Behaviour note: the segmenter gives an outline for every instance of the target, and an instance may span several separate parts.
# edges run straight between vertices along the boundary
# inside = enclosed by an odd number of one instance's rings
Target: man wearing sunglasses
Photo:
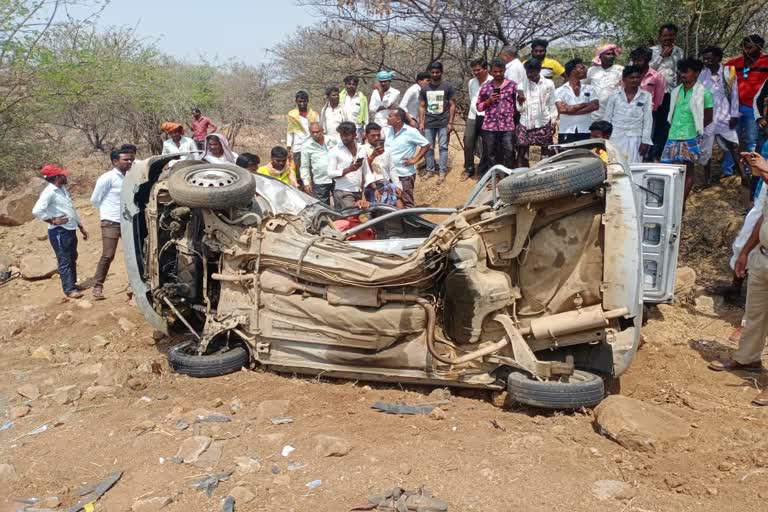
[[[741,43],[742,55],[727,62],[726,65],[735,68],[735,78],[738,88],[740,117],[736,130],[745,152],[753,152],[756,147],[758,136],[758,127],[756,120],[765,114],[765,106],[758,106],[759,112],[755,111],[753,107],[754,100],[764,82],[768,79],[768,56],[762,53],[766,41],[758,35],[754,34],[744,38]],[[732,175],[735,163],[730,153],[726,153],[723,161],[722,168],[724,175]]]

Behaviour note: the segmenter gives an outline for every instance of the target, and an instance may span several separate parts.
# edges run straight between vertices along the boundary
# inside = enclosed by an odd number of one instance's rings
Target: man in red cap
[[[75,208],[70,194],[66,188],[67,177],[71,172],[50,164],[43,167],[41,171],[44,178],[49,184],[42,192],[32,211],[33,215],[39,219],[49,224],[48,231],[49,240],[56,255],[59,273],[64,293],[67,297],[76,299],[84,297],[77,285],[77,240],[76,229],[80,230],[84,240],[88,240],[88,233],[82,224]]]

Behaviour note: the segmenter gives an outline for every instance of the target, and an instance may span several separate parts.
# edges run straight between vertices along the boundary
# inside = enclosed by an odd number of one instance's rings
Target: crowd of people
[[[760,358],[768,331],[768,314],[765,309],[768,293],[768,232],[763,223],[768,165],[755,151],[761,131],[768,129],[768,57],[763,52],[765,41],[755,34],[741,40],[741,55],[723,62],[723,49],[709,46],[697,56],[688,56],[676,45],[677,27],[670,23],[660,27],[657,45],[630,50],[625,66],[618,62],[623,52],[615,43],[597,47],[591,63],[575,58],[563,64],[547,55],[548,41],[533,39],[528,59],[523,61],[514,47],[505,46],[490,63],[481,57],[469,63],[473,78],[468,81],[462,181],[484,175],[495,163],[511,168],[528,166],[530,147],[539,146],[542,155],[549,155],[553,143],[563,144],[595,137],[611,140],[626,163],[653,162],[685,164],[685,200],[694,184],[694,164],[702,164],[707,184],[738,170],[754,204],[733,247],[734,293],[738,293],[750,262],[745,323],[738,352],[728,361],[711,363],[712,370],[762,369]],[[457,111],[457,90],[443,79],[443,63],[432,61],[403,93],[392,85],[394,74],[386,70],[379,71],[369,99],[359,88],[360,77],[345,76],[342,87],[328,86],[320,112],[312,109],[307,91],[295,93],[295,108],[287,113],[286,145],[273,147],[265,165],[255,153],[235,153],[212,120],[193,108],[188,137],[182,123],[163,122],[163,154],[182,154],[181,159],[195,159],[218,164],[233,164],[277,179],[338,209],[365,208],[373,201],[401,208],[413,207],[416,177],[442,185],[448,172],[448,143]],[[77,285],[77,229],[85,240],[89,239],[66,188],[68,171],[49,164],[41,172],[49,183],[34,208],[34,215],[49,224],[49,239],[58,260],[63,290],[67,298],[83,297]],[[90,201],[100,211],[102,252],[94,277],[93,298],[102,300],[104,283],[120,237],[120,187],[136,156],[136,146],[125,145],[111,153],[112,169],[98,179]],[[725,152],[720,172],[713,176],[711,162],[715,141]],[[754,403],[768,405],[767,390]]]

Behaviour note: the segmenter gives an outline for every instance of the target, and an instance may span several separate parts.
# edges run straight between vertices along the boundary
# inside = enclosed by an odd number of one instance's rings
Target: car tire
[[[508,394],[511,399],[522,404],[549,409],[577,409],[583,407],[593,407],[600,403],[605,395],[604,382],[602,378],[594,374],[576,369],[568,382],[554,381],[536,381],[526,373],[514,371],[508,376],[507,383]]]
[[[580,157],[559,161],[547,163],[532,168],[526,172],[511,175],[500,181],[498,185],[501,202],[511,205],[534,203],[542,201],[556,199],[580,192],[594,189],[605,181],[605,170],[603,162],[599,158]]]
[[[235,207],[246,207],[253,201],[256,188],[255,180],[249,170],[230,164],[217,164],[203,163],[172,170],[168,182],[169,193],[174,201],[181,206],[216,209],[225,209]]]
[[[175,345],[169,349],[167,356],[171,367],[175,372],[198,378],[205,378],[221,376],[236,372],[249,365],[250,357],[248,350],[244,346],[239,344],[231,347],[227,350],[211,354],[199,355],[192,352],[191,348],[196,344],[196,340],[188,340]]]

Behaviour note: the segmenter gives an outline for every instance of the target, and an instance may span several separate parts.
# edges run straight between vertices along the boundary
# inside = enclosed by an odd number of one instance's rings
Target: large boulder
[[[640,451],[655,452],[668,447],[688,437],[691,432],[691,427],[686,421],[657,406],[628,397],[619,395],[612,395],[603,401],[595,410],[595,421],[599,432],[628,449]]]
[[[33,219],[32,210],[43,189],[49,184],[46,181],[38,177],[33,177],[28,183],[18,190],[0,201],[0,226],[16,226],[21,225]]]
[[[45,279],[50,277],[57,273],[57,261],[55,255],[52,251],[45,251],[40,253],[28,255],[22,258],[20,267],[22,278],[26,280],[34,280]]]

